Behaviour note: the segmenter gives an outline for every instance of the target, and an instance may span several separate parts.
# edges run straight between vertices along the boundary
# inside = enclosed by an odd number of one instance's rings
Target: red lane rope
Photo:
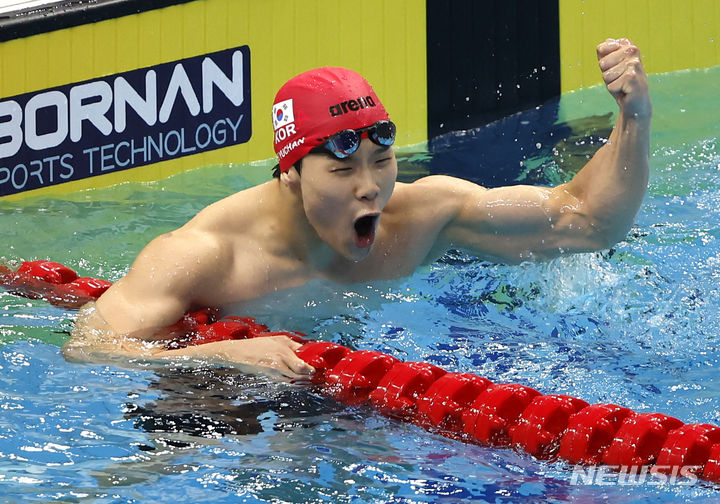
[[[616,404],[591,404],[569,395],[545,394],[524,385],[492,382],[486,378],[469,373],[451,373],[431,364],[419,362],[403,362],[382,352],[350,349],[334,343],[306,340],[304,334],[293,332],[274,332],[251,317],[227,317],[220,319],[218,309],[207,308],[189,313],[167,330],[171,338],[165,347],[174,349],[217,341],[279,335],[285,335],[304,344],[296,352],[299,357],[316,369],[313,380],[326,395],[348,404],[370,403],[383,415],[417,425],[445,436],[473,443],[518,449],[544,460],[561,459],[573,464],[594,465],[606,464],[635,474],[648,465],[661,473],[686,475],[690,473],[707,481],[720,483],[720,427],[701,423],[687,424],[661,413],[638,413]],[[74,308],[99,297],[112,283],[92,278],[78,278],[76,273],[63,265],[49,261],[24,262],[16,271],[0,265],[0,285],[15,294],[36,299],[43,299],[58,306]]]
[[[85,277],[81,278],[72,270],[61,264],[50,261],[30,261],[24,263],[15,271],[0,265],[0,285],[12,293],[32,299],[43,299],[55,305],[70,308],[78,308],[84,304],[98,298],[112,283],[100,279]]]

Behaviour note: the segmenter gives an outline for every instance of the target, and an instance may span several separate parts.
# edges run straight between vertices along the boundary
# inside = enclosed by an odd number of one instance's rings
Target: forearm
[[[622,240],[629,230],[640,207],[647,188],[649,172],[650,124],[650,115],[626,117],[621,110],[613,132],[608,141],[576,176],[566,185],[566,189],[577,198],[580,203],[579,209],[589,221],[595,233],[601,236],[610,245]]]
[[[145,360],[163,359],[177,357],[187,357],[204,358],[210,360],[222,360],[217,344],[213,343],[174,350],[167,350],[165,344],[166,340],[157,332],[150,334],[146,330],[141,334],[124,334],[117,331],[106,321],[94,303],[90,303],[81,309],[75,322],[70,340],[63,346],[63,354],[67,360],[91,362],[105,361],[110,357],[120,357]]]
[[[156,359],[169,360],[180,358],[187,358],[200,361],[219,364],[225,363],[226,364],[238,359],[238,354],[243,354],[242,350],[237,350],[246,344],[247,340],[224,340],[188,346],[187,347],[174,349],[158,348],[152,352],[152,357]],[[230,348],[235,350],[234,356],[231,356]]]
[[[139,360],[147,362],[180,359],[188,359],[207,363],[231,365],[244,365],[267,368],[274,368],[287,375],[292,376],[313,373],[313,368],[296,356],[294,351],[302,345],[286,336],[270,336],[258,337],[245,340],[226,340],[200,344],[179,349],[168,350],[165,344],[167,340],[161,329],[153,338],[137,338],[127,334],[119,334],[104,320],[93,303],[89,303],[80,312],[72,333],[72,338],[63,346],[63,356],[69,361],[96,362]]]
[[[66,359],[74,361],[88,361],[93,362],[104,361],[111,357],[120,357],[144,360],[161,360],[187,357],[214,362],[223,362],[228,360],[221,341],[178,349],[168,350],[165,344],[167,340],[161,330],[149,335],[147,330],[141,335],[119,333],[111,327],[101,314],[94,303],[90,303],[82,308],[74,325],[70,340],[63,346],[63,353]]]
[[[630,228],[639,209],[647,187],[649,167],[650,129],[652,109],[647,80],[638,49],[629,39],[608,39],[597,46],[598,62],[608,91],[618,104],[619,114],[615,127],[608,142],[565,188],[580,202],[578,215],[591,226],[595,237],[609,246],[624,238]]]

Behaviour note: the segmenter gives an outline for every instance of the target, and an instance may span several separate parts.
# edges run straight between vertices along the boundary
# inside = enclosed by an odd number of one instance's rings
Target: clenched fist
[[[603,74],[603,78],[608,90],[616,100],[625,118],[648,119],[652,116],[652,108],[649,94],[647,77],[641,59],[640,50],[628,39],[608,39],[597,46],[597,55],[600,68]]]

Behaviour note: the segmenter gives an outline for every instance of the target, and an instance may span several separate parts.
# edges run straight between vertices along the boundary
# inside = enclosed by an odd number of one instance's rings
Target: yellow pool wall
[[[598,69],[595,46],[607,38],[628,37],[641,49],[647,73],[661,73],[694,68],[705,68],[720,65],[720,0],[559,0],[560,32],[561,93],[601,83],[601,75]]]

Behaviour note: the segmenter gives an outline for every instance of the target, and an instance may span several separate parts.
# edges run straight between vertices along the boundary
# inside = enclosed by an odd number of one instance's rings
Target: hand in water
[[[608,39],[597,46],[597,55],[603,78],[608,90],[615,99],[626,118],[651,118],[652,108],[649,95],[647,77],[644,70],[639,49],[628,39]]]
[[[301,375],[308,375],[314,373],[314,368],[309,365],[297,356],[294,352],[303,345],[285,336],[270,336],[266,337],[258,337],[245,340],[226,341],[209,344],[215,346],[216,353],[227,361],[255,366],[273,368],[288,376]]]

